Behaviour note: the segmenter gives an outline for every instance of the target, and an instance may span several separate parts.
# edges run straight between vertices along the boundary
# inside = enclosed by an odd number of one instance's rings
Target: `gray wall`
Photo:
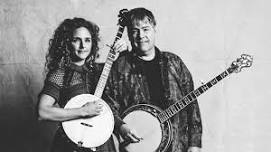
[[[37,95],[42,87],[44,78],[43,67],[49,39],[55,29],[63,19],[78,16],[95,22],[100,26],[102,39],[100,52],[101,57],[97,62],[104,62],[108,49],[104,44],[111,44],[117,31],[117,15],[119,10],[123,8],[131,8],[143,6],[153,11],[158,20],[157,33],[157,44],[161,49],[176,53],[184,60],[193,75],[196,87],[201,85],[201,81],[206,82],[227,68],[241,53],[247,53],[254,56],[254,65],[238,74],[234,74],[198,98],[202,114],[204,131],[203,140],[203,152],[238,152],[242,151],[253,152],[270,150],[269,141],[271,135],[270,128],[271,128],[269,107],[271,104],[268,98],[271,94],[270,83],[271,72],[269,68],[271,64],[271,54],[269,50],[271,46],[271,33],[270,10],[271,2],[267,0],[171,0],[164,1],[160,0],[74,0],[59,1],[54,0],[0,0],[0,136],[0,151],[47,152],[53,137],[55,129],[55,123],[36,122],[36,111]]]

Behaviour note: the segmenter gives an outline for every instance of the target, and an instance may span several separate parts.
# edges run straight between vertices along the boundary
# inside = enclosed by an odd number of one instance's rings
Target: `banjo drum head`
[[[128,145],[125,149],[130,152],[153,152],[158,149],[162,139],[162,132],[159,120],[150,113],[145,111],[140,110],[136,110],[127,114],[124,118],[124,122],[128,124],[131,128],[133,128],[135,132],[139,137],[143,138],[140,142],[136,143],[132,143]]]
[[[62,122],[62,125],[64,130],[66,134],[69,138],[71,140],[76,144],[78,144],[78,142],[82,142],[82,146],[88,148],[92,148],[97,147],[105,143],[110,137],[113,131],[114,127],[114,119],[113,114],[110,108],[106,103],[106,102],[99,98],[93,95],[89,94],[83,94],[74,97],[70,100],[69,101],[64,108],[66,109],[73,108],[78,108],[82,106],[88,102],[91,102],[99,100],[99,102],[101,102],[103,106],[103,110],[101,114],[97,116],[89,118],[78,119]],[[88,125],[83,125],[86,124]]]

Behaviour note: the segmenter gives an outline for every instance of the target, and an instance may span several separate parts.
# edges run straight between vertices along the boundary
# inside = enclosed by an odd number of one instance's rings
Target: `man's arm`
[[[187,107],[188,117],[188,145],[189,147],[188,151],[191,152],[198,152],[198,151],[202,145],[201,138],[202,140],[202,125],[200,111],[199,106],[197,100],[195,100]],[[194,90],[194,85],[193,81],[192,76],[185,64],[184,64],[182,60],[179,60],[179,70],[177,70],[179,75],[181,87],[183,90],[184,95],[186,95],[192,91]]]
[[[188,142],[189,147],[201,147],[202,130],[202,126],[200,110],[199,107],[198,102],[199,101],[195,100],[187,107],[188,109],[188,134],[189,144]],[[186,84],[187,92],[188,93],[194,90],[194,86],[192,77],[189,71],[187,70],[189,72],[186,72],[187,76],[187,80]],[[184,67],[184,70],[186,70],[186,67]]]

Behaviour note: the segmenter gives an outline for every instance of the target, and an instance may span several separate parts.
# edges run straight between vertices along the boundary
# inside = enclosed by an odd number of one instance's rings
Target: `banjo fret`
[[[178,108],[179,109],[177,104],[175,104],[172,106],[173,108],[174,113],[178,112]]]
[[[184,105],[185,105],[189,104],[189,100],[188,97],[184,97],[182,101]]]

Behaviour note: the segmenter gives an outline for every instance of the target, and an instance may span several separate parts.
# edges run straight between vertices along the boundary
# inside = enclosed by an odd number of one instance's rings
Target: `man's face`
[[[131,36],[129,36],[131,43],[132,46],[138,51],[140,51],[141,55],[147,55],[153,51],[154,51],[155,35],[155,29],[154,25],[152,25],[146,17],[144,18],[146,19],[142,20],[135,21],[130,29],[129,34]]]

